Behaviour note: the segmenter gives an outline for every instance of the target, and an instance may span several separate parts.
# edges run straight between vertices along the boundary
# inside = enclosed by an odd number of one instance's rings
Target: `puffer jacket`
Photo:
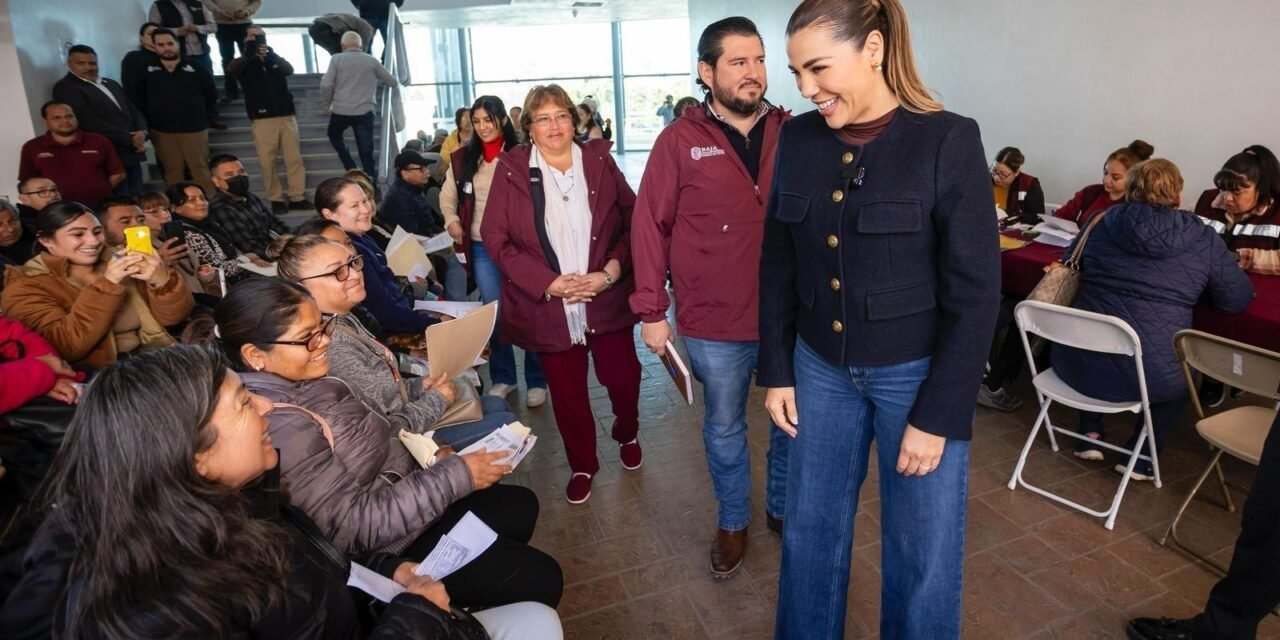
[[[399,544],[430,526],[450,504],[474,491],[470,473],[461,457],[451,456],[425,469],[420,468],[384,417],[367,406],[359,395],[340,379],[330,377],[294,382],[272,374],[250,372],[242,375],[246,387],[278,404],[269,417],[271,437],[280,451],[280,467],[293,504],[303,510],[335,545],[346,553],[403,548]],[[313,414],[329,423],[331,437]],[[280,407],[281,402],[303,408]]]
[[[427,433],[450,407],[441,392],[424,390],[421,383],[408,384],[400,377],[395,357],[387,347],[377,341],[373,334],[352,314],[338,315],[336,330],[329,348],[330,374],[361,390],[369,405],[387,417],[394,431],[404,429],[414,433]]]
[[[278,473],[273,469],[262,481],[245,489],[253,518],[276,523],[291,537],[284,594],[255,621],[244,611],[228,622],[222,639],[279,638],[346,640],[362,637],[428,640],[448,637],[443,618],[426,599],[407,593],[397,595],[379,617],[376,627],[365,636],[360,629],[356,604],[345,585],[347,569],[337,566],[336,558],[320,550],[296,519],[306,519],[287,503],[278,489]],[[69,583],[76,550],[67,522],[55,511],[41,526],[23,557],[23,580],[0,609],[0,637],[15,639],[63,637],[67,594],[79,590]],[[134,610],[152,637],[175,637],[174,630],[164,617],[150,611],[154,603],[141,601]],[[409,559],[373,554],[354,559],[389,578],[398,565]],[[90,622],[76,636],[82,638],[99,638],[105,635]]]
[[[1073,307],[1117,317],[1128,323],[1138,334],[1143,352],[1143,365],[1150,402],[1172,400],[1188,392],[1173,347],[1173,334],[1192,325],[1192,309],[1201,300],[1222,313],[1241,313],[1253,299],[1252,285],[1229,252],[1221,238],[1189,212],[1142,203],[1124,203],[1111,208],[1089,238],[1083,253],[1081,286]],[[1106,401],[1132,401],[1140,397],[1135,366],[1131,358],[1084,351],[1055,344],[1052,353],[1052,366],[1062,379],[1078,391]]]

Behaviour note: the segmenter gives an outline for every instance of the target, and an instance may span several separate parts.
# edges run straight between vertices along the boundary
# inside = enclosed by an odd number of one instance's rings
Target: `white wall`
[[[149,0],[0,0],[0,15],[8,19],[12,27],[12,40],[0,24],[0,76],[10,81],[5,85],[15,87],[20,76],[25,100],[12,93],[5,95],[9,103],[1,107],[0,146],[0,193],[11,192],[17,173],[17,158],[22,142],[43,131],[38,108],[50,98],[53,84],[66,73],[65,50],[73,44],[88,44],[97,51],[102,75],[119,80],[119,63],[125,53],[137,45],[137,30],[145,20]],[[10,70],[10,59],[16,53],[17,71]]]
[[[0,101],[0,122],[7,123],[0,128],[0,195],[16,202],[16,179],[19,163],[19,150],[22,144],[34,135],[30,119],[24,86],[16,80],[20,77],[19,54],[14,41],[14,30],[9,11],[9,0],[0,0],[0,78],[6,79],[5,99]]]
[[[1157,155],[1178,163],[1186,181],[1184,200],[1195,199],[1227,157],[1256,142],[1280,151],[1280,82],[1275,81],[1275,31],[1280,22],[1280,3],[1273,0],[1038,0],[903,0],[909,14],[917,60],[927,84],[940,94],[946,108],[979,120],[988,157],[1005,145],[1019,146],[1028,158],[1025,170],[1041,178],[1049,202],[1062,202],[1083,186],[1100,180],[1102,162],[1110,152],[1139,137],[1155,145]],[[784,29],[796,0],[688,0],[693,41],[708,22],[735,13],[755,19],[765,35],[771,83],[769,97],[797,111],[805,111],[785,70]]]

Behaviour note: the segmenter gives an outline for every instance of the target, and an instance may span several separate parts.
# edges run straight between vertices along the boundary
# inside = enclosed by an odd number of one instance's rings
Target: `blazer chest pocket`
[[[921,231],[923,224],[923,217],[921,203],[915,200],[895,200],[891,201],[878,201],[870,202],[862,206],[856,222],[856,232],[863,234],[886,234],[911,233]]]
[[[774,216],[776,220],[783,223],[794,224],[802,222],[806,217],[809,206],[809,197],[793,193],[781,192],[778,196],[776,209]]]
[[[935,309],[936,303],[932,283],[925,282],[916,284],[868,293],[866,297],[866,316],[869,321],[886,320],[904,317]]]

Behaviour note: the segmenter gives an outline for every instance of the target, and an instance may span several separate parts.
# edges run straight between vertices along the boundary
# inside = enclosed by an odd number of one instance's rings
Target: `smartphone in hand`
[[[172,220],[163,224],[161,230],[161,240],[168,241],[177,238],[176,245],[180,245],[185,244],[185,233],[183,223],[177,220]]]
[[[150,228],[145,226],[138,226],[124,229],[124,234],[126,241],[126,245],[129,250],[154,255],[154,249],[151,242],[151,235]]]

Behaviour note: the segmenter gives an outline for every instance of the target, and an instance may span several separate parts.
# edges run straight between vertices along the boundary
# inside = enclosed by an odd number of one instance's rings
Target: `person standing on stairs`
[[[207,0],[207,4],[217,24],[215,35],[219,48],[221,61],[224,72],[224,102],[230,102],[239,98],[240,91],[237,79],[229,72],[228,68],[233,59],[237,46],[241,56],[252,55],[253,51],[245,47],[249,29],[252,24],[252,16],[261,8],[261,0]]]
[[[374,27],[376,31],[382,35],[385,50],[387,35],[387,27],[389,20],[390,6],[393,2],[398,7],[403,7],[403,0],[351,0],[352,5],[357,9],[360,17]],[[368,40],[367,47],[372,48],[372,36]]]
[[[309,210],[314,206],[306,197],[306,175],[301,149],[294,99],[288,87],[288,78],[294,71],[290,63],[268,46],[265,32],[260,27],[252,26],[246,32],[242,56],[227,64],[227,74],[239,83],[244,95],[246,112],[251,121],[252,136],[260,163],[263,182],[274,213],[278,215],[290,210]],[[277,173],[277,158],[283,154],[288,186],[288,205],[284,199],[284,191]]]
[[[200,0],[154,0],[147,19],[175,32],[175,37],[181,37],[178,41],[180,53],[188,62],[201,68],[212,78],[213,70],[207,36],[215,32],[217,27],[213,14]],[[216,103],[208,112],[208,122],[210,129],[225,129],[226,125],[219,119]]]
[[[125,180],[115,188],[118,194],[137,195],[142,191],[143,173],[139,155],[143,152],[146,135],[146,125],[141,112],[127,97],[121,85],[111,79],[100,77],[96,52],[90,46],[79,44],[70,48],[67,57],[68,73],[53,86],[53,99],[69,106],[77,116],[81,129],[107,138],[112,144],[125,170]]]
[[[158,161],[163,165],[166,184],[171,185],[184,180],[184,169],[190,172],[192,179],[208,193],[214,189],[208,166],[209,151],[208,132],[209,112],[216,104],[217,95],[212,78],[204,69],[181,57],[176,32],[166,28],[157,28],[151,35],[159,60],[146,67],[138,89],[142,100],[137,105],[147,118]]]
[[[377,182],[378,175],[373,153],[373,131],[377,89],[382,85],[397,87],[397,82],[378,60],[363,51],[363,40],[356,32],[346,32],[341,39],[342,53],[332,57],[321,82],[321,100],[324,110],[331,114],[327,134],[345,169],[349,170],[357,167],[343,138],[347,128],[353,129],[363,169]]]

